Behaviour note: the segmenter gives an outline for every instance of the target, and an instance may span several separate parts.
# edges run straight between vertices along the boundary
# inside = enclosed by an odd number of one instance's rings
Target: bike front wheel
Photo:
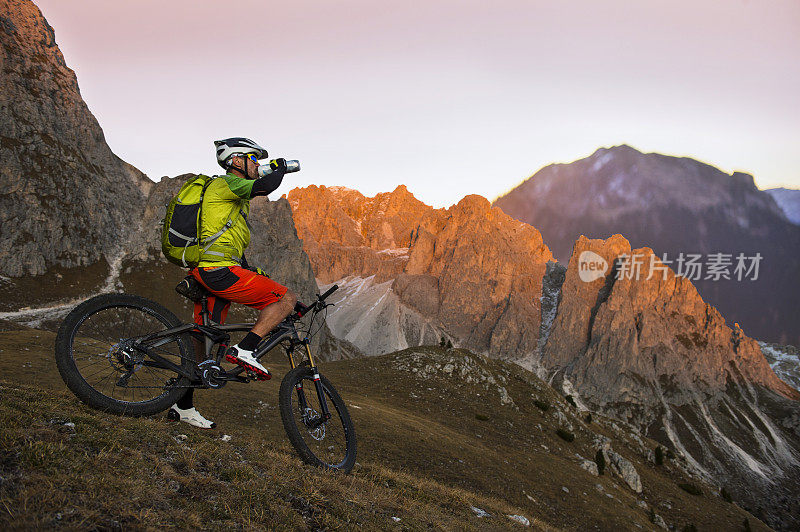
[[[80,399],[91,407],[120,415],[140,416],[151,415],[167,409],[186,393],[189,381],[178,373],[154,361],[144,353],[134,347],[135,340],[144,336],[180,326],[181,322],[174,314],[160,304],[141,297],[123,294],[105,294],[89,299],[70,312],[59,329],[56,341],[55,358],[61,376],[71,391]],[[185,370],[189,370],[193,365],[193,347],[187,334],[165,336],[147,346],[164,359]]]
[[[304,365],[290,371],[283,379],[280,387],[279,402],[282,421],[290,441],[303,461],[311,465],[348,472],[354,467],[356,459],[356,437],[354,427],[345,403],[326,377],[319,376],[330,417],[327,421],[322,418],[322,408],[312,370]]]

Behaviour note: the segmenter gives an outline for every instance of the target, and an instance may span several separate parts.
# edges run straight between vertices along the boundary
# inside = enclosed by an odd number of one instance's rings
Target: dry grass
[[[348,529],[504,529],[521,527],[506,515],[525,515],[537,529],[653,529],[648,517],[650,507],[679,529],[693,523],[699,530],[737,529],[747,517],[754,530],[765,528],[757,519],[713,494],[717,491],[703,483],[704,498],[690,495],[677,484],[695,481],[667,462],[661,467],[649,464],[624,434],[615,433],[601,415],[588,425],[566,401],[536,377],[512,364],[479,358],[464,351],[435,348],[412,349],[392,355],[324,364],[322,369],[350,405],[359,440],[359,458],[352,475],[342,476],[302,465],[285,438],[277,406],[277,388],[287,366],[277,353],[268,362],[274,381],[196,393],[198,408],[220,426],[214,431],[201,431],[183,424],[169,424],[161,418],[131,419],[114,417],[88,409],[64,389],[52,358],[53,333],[27,329],[0,333],[0,374],[4,377],[0,397],[0,528],[125,528]],[[578,455],[592,460],[595,454],[592,441],[599,433],[612,438],[614,449],[632,461],[642,477],[644,492],[638,496],[611,474],[595,478],[579,467]],[[406,368],[416,356],[418,367],[429,366],[454,358],[468,360],[473,376],[490,376],[495,383],[449,375],[440,369],[424,376]],[[566,415],[576,439],[568,443],[555,434],[563,422]],[[477,517],[471,506],[488,511],[493,517]],[[499,384],[514,402],[503,405]],[[222,433],[232,436],[230,443],[219,440]],[[546,412],[536,406],[543,401],[550,405]],[[75,423],[74,433],[63,423]]]

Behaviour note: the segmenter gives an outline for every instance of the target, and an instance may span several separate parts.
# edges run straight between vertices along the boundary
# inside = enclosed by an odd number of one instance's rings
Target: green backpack
[[[186,182],[168,204],[163,224],[161,241],[163,254],[171,262],[181,267],[193,268],[198,265],[201,253],[201,247],[198,239],[200,234],[200,224],[203,198],[207,188],[215,178],[204,175],[199,175]]]

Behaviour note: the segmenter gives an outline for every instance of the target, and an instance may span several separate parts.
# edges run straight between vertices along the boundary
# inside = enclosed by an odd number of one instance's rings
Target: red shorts
[[[211,314],[211,320],[217,323],[224,323],[231,302],[236,302],[260,310],[271,304],[280,300],[287,291],[287,287],[283,286],[269,278],[238,266],[229,267],[195,268],[189,273],[214,295],[208,297],[209,310]],[[194,307],[194,319],[196,324],[202,324],[200,313],[202,308],[197,302]]]

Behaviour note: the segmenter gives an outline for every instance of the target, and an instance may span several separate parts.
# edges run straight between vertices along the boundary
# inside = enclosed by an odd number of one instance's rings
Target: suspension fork
[[[330,419],[331,415],[328,407],[323,385],[317,368],[314,362],[310,348],[308,339],[301,341],[304,344],[312,373],[312,376],[319,399],[321,413],[321,417],[311,428],[315,428]],[[301,379],[295,386],[298,397],[298,401],[304,413],[308,407]]]

